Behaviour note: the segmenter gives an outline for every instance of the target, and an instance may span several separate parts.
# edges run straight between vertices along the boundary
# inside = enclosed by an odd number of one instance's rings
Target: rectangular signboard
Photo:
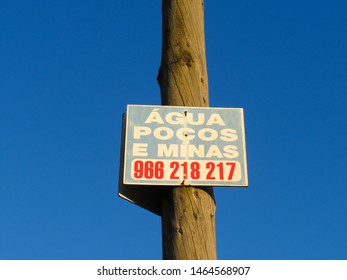
[[[188,107],[170,106],[128,105],[127,109],[126,118],[123,184],[128,185],[173,185],[212,186],[248,186],[243,109],[233,108]]]

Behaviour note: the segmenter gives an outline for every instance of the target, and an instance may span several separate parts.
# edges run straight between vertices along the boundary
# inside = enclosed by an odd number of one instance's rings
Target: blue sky
[[[0,7],[0,259],[161,259],[161,222],[159,217],[117,197],[122,113],[128,104],[160,105],[160,94],[156,79],[161,55],[161,1],[96,0],[54,1],[2,0]],[[346,2],[341,0],[292,1],[205,1],[205,24],[210,107],[244,108],[249,180],[249,188],[216,188],[217,212],[217,250],[219,259],[347,259],[347,213],[346,166],[347,42]]]

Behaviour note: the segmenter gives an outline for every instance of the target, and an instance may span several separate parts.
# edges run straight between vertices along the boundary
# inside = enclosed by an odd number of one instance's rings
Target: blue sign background
[[[173,170],[167,170],[172,160],[180,163],[180,170],[184,161],[201,163],[201,167],[205,166],[207,162],[213,161],[217,164],[221,162],[227,166],[231,161],[237,165],[235,171],[238,175],[233,177],[233,180],[228,180],[227,174],[222,179],[212,175],[213,179],[199,178],[195,180],[189,177],[184,180],[184,185],[248,186],[246,159],[245,139],[243,109],[237,108],[182,107],[163,106],[129,105],[128,104],[126,118],[124,169],[124,184],[149,185],[182,185],[183,170],[177,172],[179,179],[173,179],[168,177]],[[134,168],[132,164],[137,160],[142,162],[151,161],[161,161],[165,162],[165,176],[160,179],[154,177],[148,178],[134,178]],[[201,147],[204,155],[191,152],[182,156],[180,149],[184,145],[192,145],[196,147]],[[181,136],[179,139],[176,134],[179,129],[187,132],[189,141],[183,141]],[[165,146],[167,151],[158,153],[158,146]],[[231,144],[237,151],[237,156],[230,153]],[[183,118],[190,113],[190,123],[186,121],[183,124]],[[231,131],[235,131],[236,139],[232,139]],[[208,170],[201,169],[202,178]],[[171,138],[167,131],[174,131]],[[175,148],[169,152],[170,145]],[[199,131],[204,132],[199,138]],[[223,151],[225,146],[228,146],[227,151]],[[157,131],[157,136],[154,135],[153,131]],[[211,145],[214,148],[208,152]],[[224,129],[224,142],[222,134]],[[224,173],[229,173],[226,168]],[[213,136],[217,133],[218,137]],[[200,120],[201,124],[197,124]]]

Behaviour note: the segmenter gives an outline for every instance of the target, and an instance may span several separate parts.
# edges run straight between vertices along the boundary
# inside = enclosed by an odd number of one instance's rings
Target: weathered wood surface
[[[161,89],[162,105],[204,107],[209,106],[208,95],[208,82],[206,62],[204,27],[204,0],[162,0],[163,26],[162,58],[157,80]],[[216,259],[215,210],[216,209],[212,187],[197,188],[181,186],[183,187],[166,188],[163,195],[162,202],[163,252],[163,259],[184,259],[203,260]]]

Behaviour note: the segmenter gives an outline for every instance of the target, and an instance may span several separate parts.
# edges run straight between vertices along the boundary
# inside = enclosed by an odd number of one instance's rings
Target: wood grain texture
[[[163,25],[162,58],[158,76],[158,80],[161,90],[163,105],[190,106],[208,106],[208,81],[206,63],[204,27],[204,2],[200,0],[163,0]]]
[[[208,82],[206,62],[204,27],[204,1],[198,0],[162,0],[163,27],[162,52],[161,64],[158,75],[158,81],[161,91],[162,105],[202,107],[208,107]],[[182,187],[166,187],[163,192],[162,203],[163,259],[207,260],[216,259],[215,211],[216,207],[212,187],[201,188],[181,186]]]

